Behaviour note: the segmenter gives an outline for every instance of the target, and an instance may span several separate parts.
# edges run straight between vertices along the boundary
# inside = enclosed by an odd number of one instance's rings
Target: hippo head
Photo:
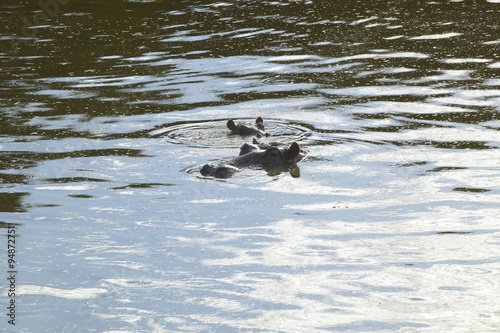
[[[303,159],[306,155],[301,154],[302,150],[298,143],[294,142],[287,148],[279,148],[275,146],[271,146],[264,151],[263,156],[264,161],[263,166],[281,166],[289,164],[298,162]]]
[[[231,165],[221,165],[205,164],[200,170],[201,175],[207,177],[223,178],[223,179],[232,177],[239,169]]]
[[[232,120],[228,120],[227,123],[227,128],[231,130],[234,134],[243,135],[254,135],[258,137],[264,136],[268,136],[270,135],[265,133],[264,124],[262,117],[258,117],[256,120],[254,125],[241,124],[237,124]]]
[[[251,147],[250,151],[232,160],[218,164],[205,164],[200,169],[201,176],[205,176],[219,178],[230,178],[237,172],[244,168],[252,168],[265,169],[269,175],[276,175],[284,172],[289,171],[292,177],[300,177],[300,171],[296,163],[304,159],[308,152],[301,149],[298,143],[294,142],[288,146],[278,143],[264,144],[260,144],[254,141],[254,144],[247,146]]]

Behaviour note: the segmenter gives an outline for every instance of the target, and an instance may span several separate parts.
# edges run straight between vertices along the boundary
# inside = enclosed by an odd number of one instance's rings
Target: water
[[[1,255],[2,286],[1,301],[4,313],[12,298],[16,303],[15,327],[2,315],[0,327],[11,332],[499,332],[499,304],[500,105],[498,1],[381,2],[377,1],[104,1],[61,3],[3,1],[0,10],[2,25],[0,37],[0,167],[0,218],[5,249],[12,226],[16,232],[16,297],[8,296],[8,251]],[[205,163],[225,161],[237,155],[241,145],[251,139],[232,136],[224,126],[227,119],[250,121],[261,115],[274,141],[300,143],[310,154],[293,173],[269,173],[262,170],[244,170],[227,181],[201,177],[197,169]]]

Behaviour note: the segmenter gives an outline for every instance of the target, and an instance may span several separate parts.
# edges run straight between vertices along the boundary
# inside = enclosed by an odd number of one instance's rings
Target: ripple
[[[462,33],[458,33],[450,32],[452,33],[436,34],[426,35],[413,37],[409,39],[416,40],[429,40],[442,39],[454,37],[462,35]]]
[[[32,93],[36,95],[41,95],[50,96],[54,98],[62,99],[79,98],[85,99],[86,98],[90,98],[96,96],[96,94],[92,93],[78,91],[72,90],[63,90],[50,89],[46,90],[40,90]]]
[[[386,86],[368,86],[350,87],[342,88],[320,89],[317,90],[328,95],[335,95],[356,96],[360,97],[377,96],[400,96],[404,95],[425,96],[447,94],[453,93],[453,90],[441,88],[436,89],[431,87],[398,85]]]
[[[226,127],[227,120],[214,120],[216,121],[194,122],[179,122],[170,124],[165,127],[155,130],[148,134],[155,137],[159,136],[164,137],[169,142],[175,144],[183,144],[192,147],[232,148],[238,148],[245,142],[251,140],[252,136],[238,136],[231,133]],[[282,143],[290,143],[295,141],[299,142],[310,135],[312,131],[303,125],[295,124],[284,121],[270,119],[266,119],[265,122],[267,132],[272,135],[264,141],[278,141]],[[254,119],[235,119],[235,122],[241,122],[250,123]]]
[[[491,61],[491,59],[473,58],[449,58],[441,60],[443,63],[454,64],[474,63],[487,63]]]

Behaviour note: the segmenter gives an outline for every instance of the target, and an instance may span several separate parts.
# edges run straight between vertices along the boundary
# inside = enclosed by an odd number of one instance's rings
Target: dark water
[[[500,260],[500,58],[499,1],[102,1],[2,1],[0,12],[0,227],[4,228],[0,261],[3,314],[12,299],[16,302],[15,327],[6,314],[0,316],[0,327],[8,332],[498,332],[500,328],[498,300]],[[310,154],[299,166],[301,177],[247,169],[224,181],[202,178],[197,169],[205,163],[222,161],[238,155],[238,147],[251,139],[228,135],[226,119],[251,120],[262,115],[274,141],[300,143]],[[8,296],[9,260],[7,246],[9,230],[16,230],[16,297]]]

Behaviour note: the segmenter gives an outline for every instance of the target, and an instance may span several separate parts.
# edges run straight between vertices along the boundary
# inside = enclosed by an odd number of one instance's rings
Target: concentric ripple
[[[234,148],[238,148],[245,142],[251,140],[252,136],[241,136],[235,135],[228,130],[226,126],[227,120],[212,120],[210,121],[186,122],[172,123],[151,132],[150,135],[156,137],[164,137],[169,142],[175,144],[181,144],[193,147]],[[266,132],[272,135],[262,139],[265,141],[275,141],[283,143],[299,142],[310,135],[313,132],[305,126],[290,123],[285,121],[270,119],[265,119]],[[234,119],[235,122],[252,123],[254,119]]]

